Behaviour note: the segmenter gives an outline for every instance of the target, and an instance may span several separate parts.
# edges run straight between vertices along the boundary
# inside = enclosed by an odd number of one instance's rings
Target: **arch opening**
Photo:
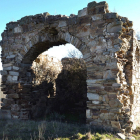
[[[44,55],[44,51],[48,50],[52,47],[58,45],[66,44],[67,42],[63,40],[56,42],[49,42],[38,43],[33,46],[26,54],[23,58],[21,66],[22,66],[21,71],[19,75],[19,79],[20,83],[24,83],[24,88],[23,86],[22,92],[27,90],[30,98],[29,112],[29,117],[32,119],[39,119],[52,116],[52,114],[60,114],[60,116],[63,116],[63,120],[71,121],[86,122],[86,108],[87,92],[86,77],[87,79],[86,72],[86,66],[82,58],[76,58],[78,54],[82,57],[82,55],[78,51],[74,50],[73,51],[69,50],[69,56],[66,58],[62,58],[62,60],[57,60],[57,62],[53,62],[55,58],[48,55]],[[24,105],[25,109],[27,110]],[[24,77],[23,75],[24,72]]]

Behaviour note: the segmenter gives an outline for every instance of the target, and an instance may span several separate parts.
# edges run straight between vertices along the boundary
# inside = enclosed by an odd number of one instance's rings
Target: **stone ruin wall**
[[[95,3],[97,2],[91,2],[83,9],[78,12],[78,15],[70,15],[69,17],[62,15],[58,15],[54,16],[47,13],[40,14],[33,16],[26,16],[16,22],[11,22],[7,24],[6,29],[2,34],[2,39],[1,43],[2,49],[2,61],[3,65],[2,78],[2,91],[7,95],[6,99],[3,99],[2,108],[10,111],[12,118],[24,119],[28,119],[31,106],[29,99],[32,79],[30,79],[30,71],[31,62],[33,62],[39,54],[53,46],[68,43],[70,43],[82,52],[84,61],[85,61],[87,69],[87,95],[88,99],[87,104],[88,109],[86,111],[87,123],[91,124],[91,125],[104,127],[112,129],[118,129],[122,131],[130,132],[132,128],[134,129],[136,125],[139,125],[138,121],[139,119],[139,104],[138,100],[139,92],[139,46],[134,34],[134,31],[132,27],[132,22],[125,18],[120,16],[116,13],[109,12],[107,3],[105,2]]]

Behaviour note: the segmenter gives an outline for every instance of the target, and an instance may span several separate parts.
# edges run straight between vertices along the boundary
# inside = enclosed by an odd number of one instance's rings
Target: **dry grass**
[[[119,140],[115,135],[108,133],[105,134],[104,132],[100,133],[96,133],[98,132],[94,129],[86,125],[62,123],[63,122],[53,121],[30,121],[12,120],[0,120],[0,129],[1,127],[0,136],[0,140],[74,140],[78,139],[85,140],[106,140],[106,138],[110,139],[111,140]]]
[[[21,120],[0,120],[0,140],[121,140],[115,134],[102,129],[95,129],[95,127],[83,124],[75,124],[58,121],[37,121],[29,120],[25,121]],[[133,136],[136,140],[140,140],[140,128],[139,128],[134,132]]]

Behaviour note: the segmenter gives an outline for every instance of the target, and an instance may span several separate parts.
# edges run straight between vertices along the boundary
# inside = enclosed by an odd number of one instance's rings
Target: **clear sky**
[[[77,16],[78,11],[86,7],[89,2],[92,2],[92,0],[0,0],[0,34],[5,30],[6,24],[7,23],[11,21],[15,21],[20,19],[25,16],[38,14],[41,13],[47,12],[51,14],[51,15],[55,15],[60,14],[69,16],[71,14],[76,14]],[[128,19],[134,22],[134,28],[136,31],[140,31],[140,0],[106,0],[109,6],[109,10],[112,12],[117,12],[120,16],[127,17],[128,17]],[[63,47],[59,49],[62,52],[63,49],[65,54],[66,53],[64,49],[66,48]],[[96,2],[100,2],[102,0],[96,0]],[[57,57],[57,54],[54,55]],[[1,41],[1,37],[0,35],[0,39]]]
[[[39,13],[48,12],[52,15],[60,14],[69,16],[71,13],[76,14],[78,13],[78,10],[82,9],[87,6],[88,3],[92,1],[93,0],[0,0],[0,33],[2,33],[5,28],[7,22],[14,21],[18,20],[23,17],[29,15],[34,15]],[[140,25],[140,19],[139,21],[140,15],[140,0],[106,0],[109,6],[109,10],[112,12],[116,11],[119,15],[126,17],[130,18],[128,19],[134,21],[134,28],[138,30]],[[100,2],[102,0],[96,0],[96,2]]]

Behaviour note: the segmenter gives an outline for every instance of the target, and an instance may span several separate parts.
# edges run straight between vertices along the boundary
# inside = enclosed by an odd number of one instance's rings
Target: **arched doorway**
[[[63,58],[62,61],[62,65],[60,60],[56,63],[52,62],[54,58],[48,57],[50,56],[42,55],[46,52],[40,55],[33,62],[25,61],[29,63],[23,64],[22,65],[22,70],[20,74],[19,78],[24,85],[21,92],[29,96],[30,98],[30,102],[27,102],[27,99],[22,99],[19,103],[21,107],[25,109],[24,107],[28,106],[27,110],[25,111],[29,110],[31,119],[35,119],[48,118],[54,114],[56,116],[64,116],[63,119],[64,120],[70,121],[85,122],[86,118],[85,114],[86,110],[87,91],[86,78],[86,66],[83,60],[82,59],[72,58]],[[32,55],[26,55],[24,59],[25,60],[31,60]],[[33,85],[30,89],[26,94],[25,92],[29,85]],[[26,103],[28,104],[21,104],[22,102]]]

